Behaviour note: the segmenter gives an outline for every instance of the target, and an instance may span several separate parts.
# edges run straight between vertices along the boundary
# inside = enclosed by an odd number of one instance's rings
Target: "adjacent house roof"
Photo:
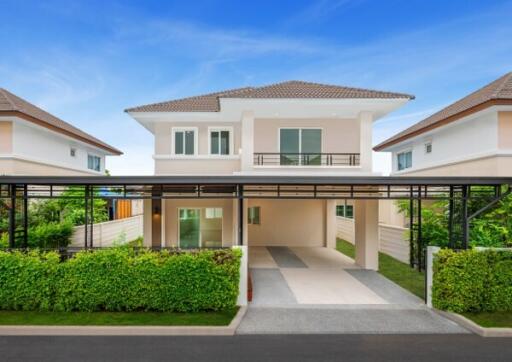
[[[17,96],[0,87],[0,115],[9,115],[18,116],[26,120],[60,133],[105,150],[113,154],[118,155],[122,154],[121,151],[84,132],[68,123],[58,118]]]
[[[181,99],[141,106],[127,109],[126,112],[220,112],[220,107],[219,98],[225,98],[256,99],[350,99],[358,98],[373,99],[414,99],[414,96],[406,94],[340,86],[322,84],[300,81],[288,81],[260,87],[252,87],[240,88]]]
[[[376,151],[380,151],[390,146],[408,139],[435,128],[439,127],[457,120],[470,114],[481,110],[493,105],[506,104],[512,104],[512,72],[509,72],[496,80],[483,87],[443,109],[436,113],[388,139],[373,148]]]

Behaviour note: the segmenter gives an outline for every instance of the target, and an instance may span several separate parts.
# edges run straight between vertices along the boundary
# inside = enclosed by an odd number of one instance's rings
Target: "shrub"
[[[67,222],[60,223],[54,222],[42,224],[29,229],[28,236],[28,246],[34,248],[54,248],[65,247],[69,245],[73,231],[73,227],[71,223]]]
[[[475,312],[512,311],[512,251],[496,251],[490,250],[482,251],[470,250],[457,252],[450,250],[441,250],[434,259],[434,277],[432,289],[432,298],[433,304],[436,308],[459,313],[466,312]]]
[[[9,247],[9,238],[8,233],[0,233],[0,249],[4,249]]]
[[[126,247],[120,247],[94,251],[83,251],[76,254],[73,258],[59,263],[59,256],[55,253],[40,253],[35,251],[25,254],[18,252],[0,252],[0,308],[7,309],[70,311],[126,311],[143,310],[188,312],[229,309],[235,306],[238,294],[239,272],[241,252],[237,250],[214,250],[172,253],[168,251],[151,251],[145,250],[138,252]]]
[[[54,295],[56,280],[59,264],[59,256],[56,252],[42,253],[35,251],[27,253],[23,253],[19,251],[7,252],[9,251],[0,251],[0,308],[10,310],[49,310],[53,307],[54,301]]]

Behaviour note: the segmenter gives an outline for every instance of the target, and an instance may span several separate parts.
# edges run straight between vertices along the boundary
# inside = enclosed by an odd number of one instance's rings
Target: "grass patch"
[[[425,280],[424,272],[419,272],[408,265],[386,254],[379,252],[379,273],[422,299],[424,298]],[[352,258],[355,258],[355,249],[354,245],[342,239],[337,238],[337,242],[336,249],[342,253]]]
[[[492,328],[490,327],[501,328],[512,328],[512,312],[482,312],[478,313],[462,313],[462,315],[478,324],[483,327]]]
[[[0,325],[68,325],[91,326],[203,326],[223,326],[228,325],[237,313],[238,307],[224,311],[212,312],[178,313],[164,312],[49,312],[27,311],[0,311]]]

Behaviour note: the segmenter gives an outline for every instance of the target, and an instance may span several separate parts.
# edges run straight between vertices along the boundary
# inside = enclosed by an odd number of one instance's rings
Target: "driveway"
[[[377,334],[400,333],[468,333],[465,329],[433,312],[424,305],[423,301],[374,271],[360,269],[352,259],[332,249],[325,248],[251,247],[249,251],[249,267],[253,285],[253,300],[237,331],[238,334],[324,333],[372,333]]]

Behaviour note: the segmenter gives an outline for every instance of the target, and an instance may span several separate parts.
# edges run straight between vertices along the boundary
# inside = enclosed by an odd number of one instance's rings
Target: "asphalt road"
[[[297,335],[281,335],[277,336],[261,335],[228,337],[36,337],[0,337],[0,361],[148,361],[155,360],[178,361],[294,361],[437,361],[512,361],[512,339],[502,338],[483,338],[473,335]]]

